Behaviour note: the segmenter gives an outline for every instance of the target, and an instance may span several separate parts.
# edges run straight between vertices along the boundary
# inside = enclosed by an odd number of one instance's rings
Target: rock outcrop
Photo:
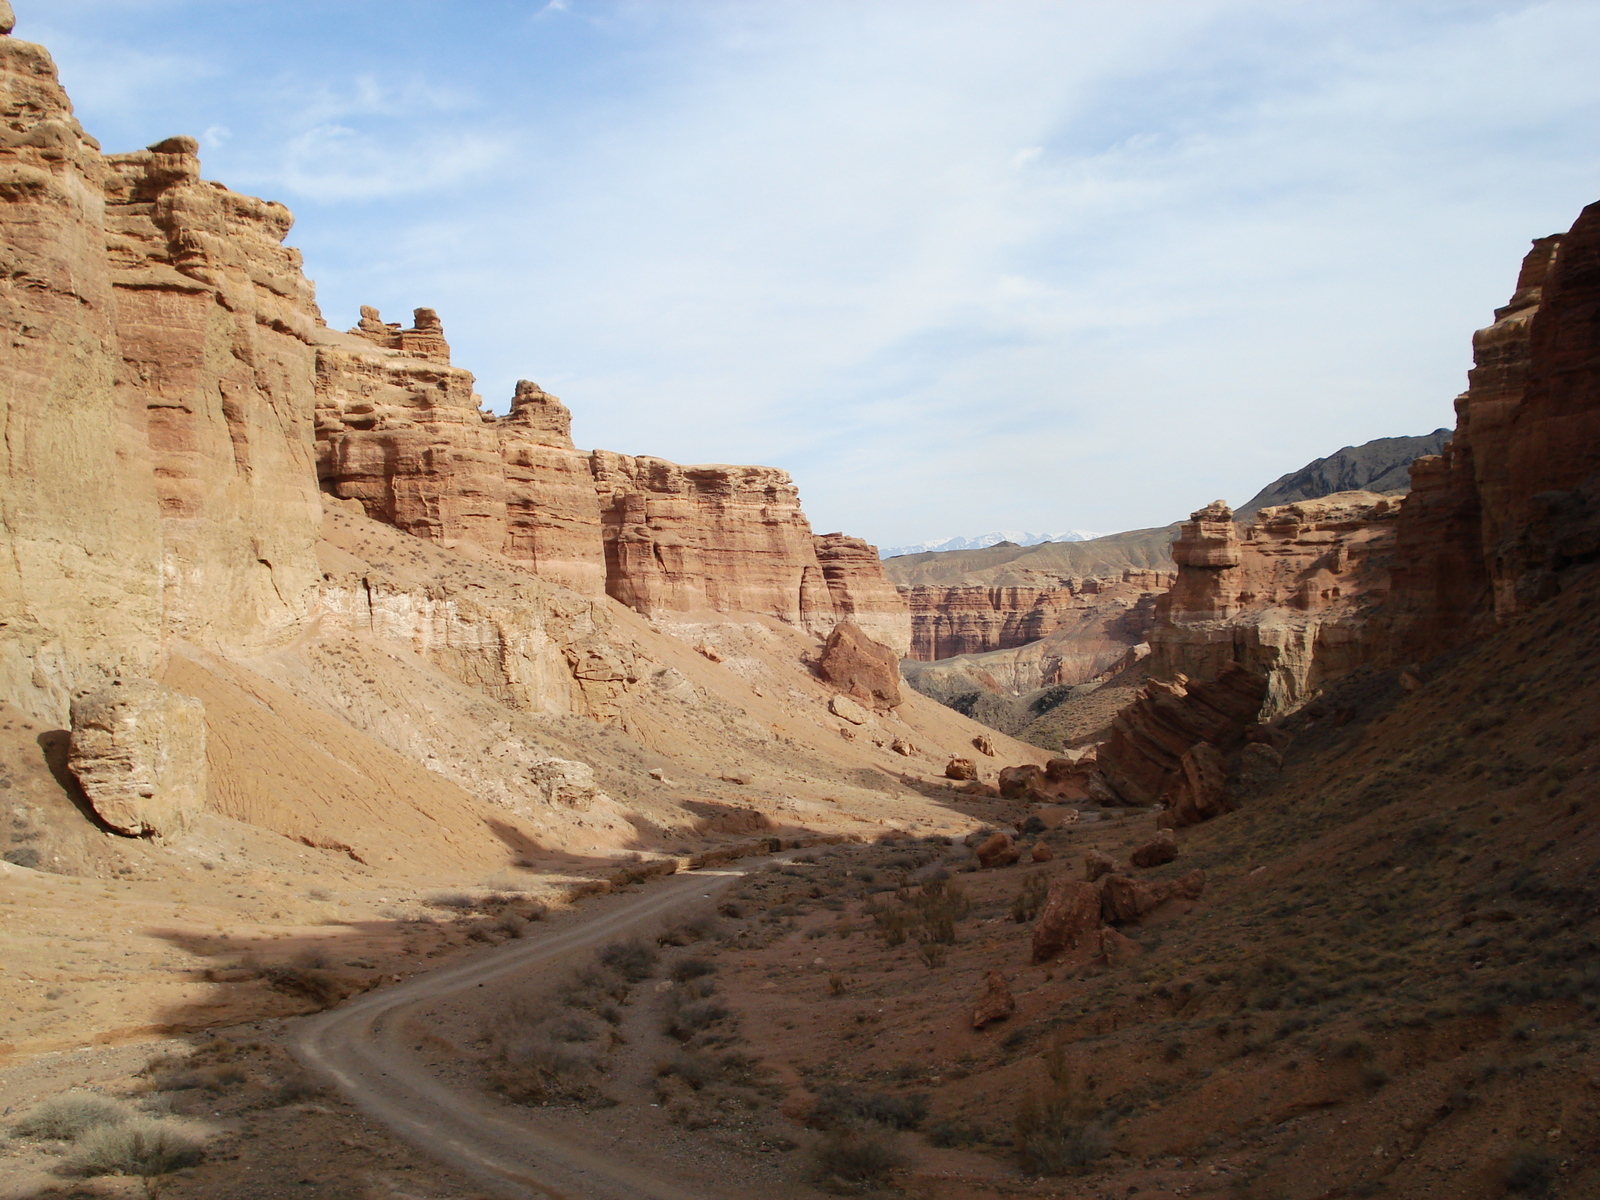
[[[1240,527],[1221,500],[1194,513],[1172,548],[1180,567],[1175,585],[1157,604],[1158,618],[1150,634],[1150,671],[1158,678],[1213,678],[1232,660],[1261,672],[1267,680],[1266,711],[1268,716],[1297,708],[1323,681],[1364,661],[1370,605],[1386,595],[1400,503],[1394,499],[1357,491],[1261,510],[1253,523]]]
[[[833,617],[851,621],[875,641],[891,649],[899,659],[906,657],[912,650],[912,619],[905,600],[885,574],[876,548],[861,539],[836,532],[814,536],[812,545],[828,591]]]
[[[1108,740],[1099,747],[1097,762],[1099,780],[1120,803],[1149,806],[1162,798],[1180,773],[1185,754],[1198,743],[1206,743],[1226,757],[1243,746],[1249,727],[1256,721],[1266,696],[1266,678],[1260,673],[1231,661],[1211,681],[1193,682],[1182,676],[1172,681],[1152,680],[1141,689],[1135,701],[1116,716]]]
[[[972,1013],[971,1024],[973,1029],[980,1030],[995,1022],[1009,1018],[1015,1012],[1016,1004],[1005,975],[996,969],[986,973],[984,995],[980,998]]]
[[[172,837],[183,833],[205,806],[207,797],[207,766],[204,710],[202,702],[151,680],[126,680],[76,698],[71,705],[71,734],[68,764],[98,816],[107,825],[124,835]]]

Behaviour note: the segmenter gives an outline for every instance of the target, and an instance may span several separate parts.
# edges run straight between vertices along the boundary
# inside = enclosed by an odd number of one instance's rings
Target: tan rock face
[[[204,711],[202,702],[151,680],[128,680],[75,698],[71,707],[72,728],[68,764],[100,818],[117,831],[132,836],[175,836],[184,832],[206,804],[207,771]]]
[[[911,612],[912,642],[910,657],[925,661],[1039,645],[1036,653],[1015,655],[1017,679],[1005,681],[1010,689],[1020,691],[1053,684],[1086,682],[1107,669],[1135,645],[1145,640],[1155,616],[1154,599],[1170,587],[1174,577],[1171,572],[1126,570],[1115,576],[1062,578],[1051,585],[992,587],[969,585],[945,586],[920,585],[901,589]],[[991,662],[989,671],[1002,669]]]
[[[314,541],[320,501],[306,472],[311,464],[309,346],[316,313],[295,252],[281,245],[290,223],[286,210],[199,180],[193,141],[179,137],[137,153],[106,158],[74,120],[46,51],[9,37],[0,42],[0,83],[9,129],[0,157],[5,186],[0,213],[10,277],[24,283],[0,298],[0,310],[12,331],[0,370],[8,410],[0,514],[9,546],[0,566],[0,614],[8,633],[0,649],[0,694],[42,719],[64,724],[71,694],[98,686],[117,674],[152,675],[160,669],[165,638],[174,634],[217,648],[256,652],[279,643],[299,627],[315,597]]]
[[[891,649],[899,659],[911,653],[911,617],[904,599],[884,573],[877,549],[862,540],[839,532],[814,536],[813,547],[826,584],[833,618],[851,621],[875,641]],[[829,621],[824,613],[808,617],[808,627],[816,627]]]
[[[818,662],[818,674],[828,683],[862,704],[881,710],[893,708],[902,702],[898,657],[893,651],[870,638],[851,621],[841,621],[829,634]]]

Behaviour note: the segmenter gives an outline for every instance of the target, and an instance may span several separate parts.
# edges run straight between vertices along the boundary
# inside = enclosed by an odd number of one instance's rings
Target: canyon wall
[[[813,535],[788,472],[762,466],[680,465],[660,458],[575,449],[570,434],[571,412],[557,399],[527,380],[518,384],[508,416],[485,412],[470,373],[453,366],[436,313],[420,308],[411,330],[384,321],[369,307],[346,335],[320,329],[317,336],[317,462],[323,487],[338,497],[359,501],[368,516],[434,541],[469,544],[519,563],[535,575],[591,595],[608,595],[641,613],[750,612],[771,616],[821,637],[846,617],[903,657],[910,647],[910,617],[870,545],[842,534]]]
[[[1175,576],[1170,571],[1129,569],[1106,577],[1070,577],[1055,581],[1054,585],[993,587],[977,585],[934,586],[918,585],[901,589],[911,614],[912,658],[929,661],[1019,647],[1083,625],[1119,625],[1122,613],[1170,587]],[[1143,630],[1126,630],[1120,640],[1131,646],[1142,639]]]
[[[281,246],[291,222],[287,210],[200,180],[194,141],[178,137],[137,153],[107,157],[78,125],[44,48],[0,36],[0,99],[7,117],[0,143],[0,225],[11,283],[0,298],[7,334],[0,360],[6,427],[0,518],[10,553],[0,557],[0,696],[41,720],[65,725],[71,696],[121,675],[148,676],[161,668],[167,635],[250,653],[276,644],[293,634],[314,600],[317,576],[313,551],[320,508],[312,466],[310,336],[317,316],[296,252]]]
[[[1194,513],[1172,549],[1179,571],[1151,633],[1153,674],[1161,678],[1215,678],[1229,661],[1256,670],[1267,678],[1266,715],[1294,709],[1325,680],[1361,664],[1393,665],[1433,658],[1553,596],[1600,555],[1600,210],[1600,204],[1588,206],[1568,234],[1538,239],[1524,259],[1513,297],[1473,339],[1474,357],[1468,388],[1455,402],[1458,426],[1442,453],[1417,458],[1410,467],[1412,491],[1401,501],[1358,492],[1263,509],[1243,527],[1221,502]]]

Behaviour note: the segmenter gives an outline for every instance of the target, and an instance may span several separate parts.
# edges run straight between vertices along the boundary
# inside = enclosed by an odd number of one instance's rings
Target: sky
[[[50,47],[84,126],[114,153],[183,133],[200,137],[205,177],[287,204],[327,322],[343,329],[370,303],[394,321],[431,306],[490,408],[505,411],[517,379],[532,378],[572,407],[576,444],[685,462],[765,463],[791,471],[813,525],[893,545],[1008,528],[1116,530],[1165,524],[1219,497],[1238,504],[1276,477],[1351,443],[1448,427],[1470,363],[1470,337],[1508,297],[1530,239],[1566,228],[1600,192],[1600,0],[1104,0],[16,0],[18,35]]]

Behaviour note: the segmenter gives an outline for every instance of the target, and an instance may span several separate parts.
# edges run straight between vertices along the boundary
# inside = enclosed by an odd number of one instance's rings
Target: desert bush
[[[938,942],[929,942],[919,943],[919,957],[929,969],[936,969],[944,966],[948,957],[948,947]]]
[[[715,1000],[699,1000],[684,1004],[675,997],[665,1005],[664,1022],[664,1032],[681,1041],[687,1041],[729,1016],[729,1010]]]
[[[811,1123],[823,1128],[855,1127],[869,1122],[901,1130],[915,1129],[926,1118],[929,1100],[926,1094],[899,1095],[859,1092],[845,1085],[827,1085],[820,1091],[810,1116]]]
[[[613,942],[603,948],[598,955],[599,962],[630,983],[639,983],[650,977],[654,970],[658,957],[657,949],[638,939]]]
[[[713,974],[718,970],[714,961],[701,957],[687,957],[680,960],[673,965],[669,974],[674,981],[681,983]]]
[[[262,1101],[263,1107],[280,1107],[310,1099],[323,1093],[325,1087],[308,1071],[293,1069],[285,1073],[276,1084],[269,1088]]]
[[[149,1178],[195,1165],[204,1158],[203,1140],[192,1132],[173,1123],[151,1118],[135,1118],[93,1130],[81,1139],[78,1151],[62,1165],[66,1173],[84,1176],[98,1176],[116,1174]]]
[[[1510,1194],[1538,1198],[1550,1195],[1556,1176],[1556,1160],[1549,1154],[1539,1149],[1523,1149],[1514,1155],[1507,1167],[1504,1178],[1505,1191]]]
[[[515,912],[507,911],[502,913],[494,923],[494,929],[513,938],[520,938],[526,933],[527,920]]]
[[[1024,876],[1021,887],[1011,903],[1010,911],[1013,922],[1022,923],[1034,919],[1044,903],[1048,893],[1049,883],[1047,873],[1042,870],[1033,870]]]
[[[984,1138],[984,1132],[975,1126],[947,1120],[937,1122],[930,1126],[926,1134],[929,1143],[939,1148],[950,1148],[982,1142]]]
[[[468,910],[476,907],[477,903],[471,895],[457,892],[435,894],[427,899],[426,903],[437,907],[461,910]]]
[[[850,1195],[859,1194],[886,1181],[892,1173],[906,1165],[905,1157],[882,1135],[867,1131],[852,1129],[836,1129],[823,1136],[811,1149],[811,1180],[825,1190],[838,1194]]]
[[[542,1036],[532,1035],[510,1039],[500,1045],[488,1074],[491,1085],[512,1100],[533,1105],[564,1101],[583,1104],[606,1105],[615,1103],[600,1090],[601,1064],[593,1055],[562,1045]]]
[[[22,1136],[46,1138],[71,1141],[98,1127],[119,1124],[128,1120],[131,1114],[126,1106],[109,1098],[91,1094],[71,1094],[43,1102],[32,1109],[13,1125],[14,1132]]]
[[[1103,1108],[1090,1085],[1080,1083],[1074,1076],[1058,1044],[1045,1058],[1047,1084],[1024,1095],[1014,1122],[1015,1143],[1022,1169],[1029,1174],[1050,1176],[1079,1173],[1110,1151],[1109,1134],[1102,1120]]]
[[[341,988],[336,978],[328,972],[319,968],[293,964],[276,964],[263,968],[262,974],[272,989],[309,999],[323,1007],[331,1006],[342,998]]]

